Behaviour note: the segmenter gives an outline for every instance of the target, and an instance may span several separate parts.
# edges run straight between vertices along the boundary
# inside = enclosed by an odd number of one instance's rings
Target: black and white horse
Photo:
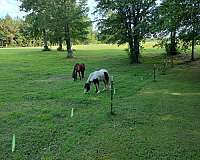
[[[103,81],[105,85],[105,89],[108,89],[110,86],[110,80],[108,71],[105,69],[100,69],[102,70],[95,71],[91,73],[90,74],[86,83],[85,84],[84,89],[84,93],[86,93],[90,91],[90,87],[92,83],[95,85],[96,89],[96,93],[99,93],[100,92],[99,87],[99,82],[102,81]]]

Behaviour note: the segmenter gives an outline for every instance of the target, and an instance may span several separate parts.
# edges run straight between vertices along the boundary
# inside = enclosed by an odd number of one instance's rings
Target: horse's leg
[[[108,73],[106,72],[104,72],[105,84],[106,88],[109,89],[109,85],[111,85],[109,83],[110,79]]]
[[[109,77],[108,78],[106,81],[107,88],[108,90],[111,89],[111,81]]]
[[[83,78],[82,71],[80,72],[81,74],[81,78]]]
[[[107,81],[103,80],[105,86],[104,87],[103,91],[106,90],[107,87],[106,82]]]
[[[72,76],[72,77],[75,82],[75,71],[73,71]]]
[[[77,80],[77,70],[75,73],[75,80]]]
[[[84,71],[81,71],[82,78],[84,78]]]
[[[95,84],[96,90],[97,95],[99,92],[100,94],[99,85],[99,84]]]
[[[78,74],[79,72],[79,77],[81,81],[81,74],[79,70]]]
[[[93,81],[96,88],[96,92],[97,94],[100,93],[99,86],[99,81],[100,80],[97,79],[93,80]]]
[[[85,66],[85,64],[82,64],[82,70],[81,68],[82,78],[84,78]]]

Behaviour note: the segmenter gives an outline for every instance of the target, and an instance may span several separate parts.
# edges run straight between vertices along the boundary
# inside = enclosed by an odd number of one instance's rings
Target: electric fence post
[[[113,99],[115,90],[114,87],[113,75],[111,78],[111,97],[110,110],[111,115],[114,115],[113,108]]]
[[[15,134],[13,134],[12,143],[12,152],[16,151],[15,150],[15,144],[16,146],[15,140],[16,142],[15,138]]]

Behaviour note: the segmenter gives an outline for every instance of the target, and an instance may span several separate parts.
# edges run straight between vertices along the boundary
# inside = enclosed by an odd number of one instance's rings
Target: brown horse
[[[77,80],[77,73],[79,75],[80,81],[83,77],[84,79],[85,65],[86,64],[82,64],[76,63],[74,66],[74,67],[72,74],[72,78],[75,80],[73,81]]]

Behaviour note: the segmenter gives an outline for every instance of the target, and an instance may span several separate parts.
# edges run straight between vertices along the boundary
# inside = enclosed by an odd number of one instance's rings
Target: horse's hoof
[[[98,94],[101,92],[99,91],[97,92],[95,93]]]
[[[103,91],[107,91],[107,89],[105,87],[102,91],[105,92]]]

